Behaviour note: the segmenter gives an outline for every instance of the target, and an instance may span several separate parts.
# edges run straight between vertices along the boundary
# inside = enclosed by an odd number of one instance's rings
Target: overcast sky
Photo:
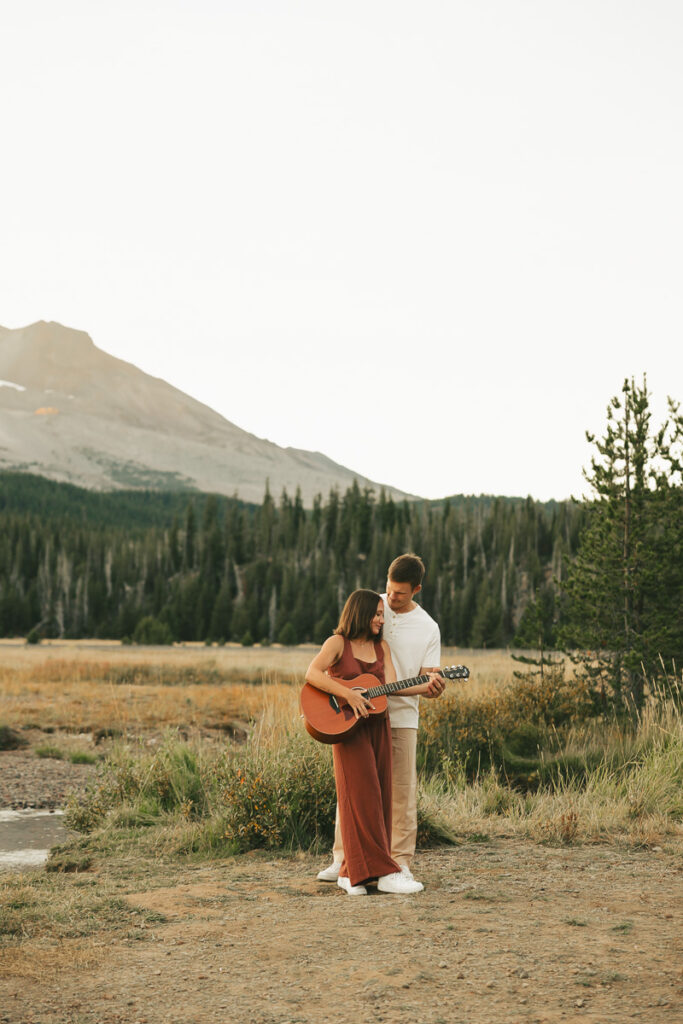
[[[15,328],[43,318],[87,331],[99,347],[169,381],[259,437],[323,453],[372,478],[426,497],[479,492],[561,498],[584,491],[580,472],[591,456],[583,431],[603,429],[606,405],[626,376],[647,374],[657,414],[664,412],[666,394],[683,399],[683,5],[677,0],[339,0],[185,0],[0,0],[0,325]]]

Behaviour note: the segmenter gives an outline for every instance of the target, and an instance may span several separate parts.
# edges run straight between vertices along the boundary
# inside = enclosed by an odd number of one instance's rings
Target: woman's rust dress
[[[391,818],[392,796],[391,732],[387,713],[380,715],[372,715],[362,721],[346,740],[333,745],[334,767],[344,854],[340,874],[349,878],[351,885],[358,885],[381,876],[400,871],[400,867],[391,857]],[[381,642],[375,642],[376,661],[369,663],[361,661],[353,655],[350,641],[344,637],[344,647],[341,659],[327,670],[329,675],[346,680],[368,673],[374,675],[380,684],[384,684],[384,652]]]

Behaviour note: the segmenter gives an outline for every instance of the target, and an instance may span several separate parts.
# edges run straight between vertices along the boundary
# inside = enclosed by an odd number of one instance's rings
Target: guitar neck
[[[368,689],[365,692],[368,699],[382,695],[390,695],[419,684],[427,682],[429,678],[429,674],[425,674],[394,682],[395,683],[379,685]],[[441,675],[443,678],[444,674],[441,670],[436,670],[435,674]]]

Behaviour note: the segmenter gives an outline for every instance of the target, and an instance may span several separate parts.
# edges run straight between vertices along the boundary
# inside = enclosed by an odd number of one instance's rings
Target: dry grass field
[[[208,647],[202,644],[177,645],[172,647],[141,648],[113,643],[78,641],[55,641],[31,647],[19,641],[1,641],[0,646],[0,691],[3,700],[2,721],[14,729],[38,728],[73,733],[96,733],[109,730],[128,735],[173,728],[200,730],[230,730],[234,724],[255,719],[267,704],[277,703],[295,713],[304,673],[317,648],[309,644],[296,647],[242,647],[238,645]],[[445,648],[442,664],[466,663],[472,672],[469,682],[457,686],[472,696],[510,682],[515,663],[506,651],[470,651]]]
[[[134,785],[123,804],[114,804],[83,834],[53,854],[48,871],[0,875],[0,1021],[4,1024],[307,1024],[414,1024],[665,1024],[681,1009],[680,912],[683,874],[679,746],[660,742],[681,732],[680,712],[650,710],[627,749],[616,725],[600,732],[579,723],[567,739],[578,751],[606,741],[628,761],[626,775],[600,770],[582,787],[568,784],[538,793],[516,792],[492,772],[470,781],[458,773],[423,779],[420,796],[423,819],[445,821],[451,843],[419,850],[415,868],[427,888],[416,897],[370,896],[356,901],[314,877],[327,856],[272,848],[229,856],[224,805],[215,790],[204,818],[193,819],[184,794],[163,810],[153,797],[177,769],[179,785],[207,784],[228,751],[256,783],[263,767],[273,788],[264,797],[276,801],[289,771],[296,774],[317,745],[302,733],[297,710],[298,690],[314,648],[176,646],[156,649],[97,643],[57,642],[36,646],[0,641],[1,723],[29,742],[23,750],[0,750],[0,793],[11,774],[15,795],[40,799],[51,786],[54,806],[71,783],[80,794],[74,805],[96,815],[98,798],[83,793],[85,784],[98,778],[96,765],[81,762],[113,755],[114,778]],[[494,706],[513,678],[515,663],[507,652],[446,650],[443,664],[467,663],[473,677],[459,688],[468,705]]]

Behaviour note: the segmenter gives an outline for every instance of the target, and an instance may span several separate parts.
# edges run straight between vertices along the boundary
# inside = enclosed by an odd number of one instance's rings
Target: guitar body
[[[356,718],[350,706],[337,697],[306,683],[301,690],[300,705],[306,730],[314,739],[326,744],[332,744],[340,742],[347,738],[364,719]],[[336,679],[350,688],[364,691],[378,684],[377,678],[370,674],[364,674],[350,680]],[[382,716],[386,713],[388,703],[386,695],[379,695],[371,699],[374,709],[369,714]]]
[[[365,718],[355,718],[352,708],[340,699],[305,682],[300,697],[300,707],[306,730],[315,739],[322,743],[331,744],[343,741]],[[429,674],[417,676],[387,684],[380,684],[374,675],[366,673],[349,680],[336,679],[350,689],[356,689],[366,693],[373,707],[369,714],[385,715],[388,707],[387,696],[429,681]],[[469,678],[469,669],[462,664],[434,670],[437,675],[449,680],[464,680]]]

